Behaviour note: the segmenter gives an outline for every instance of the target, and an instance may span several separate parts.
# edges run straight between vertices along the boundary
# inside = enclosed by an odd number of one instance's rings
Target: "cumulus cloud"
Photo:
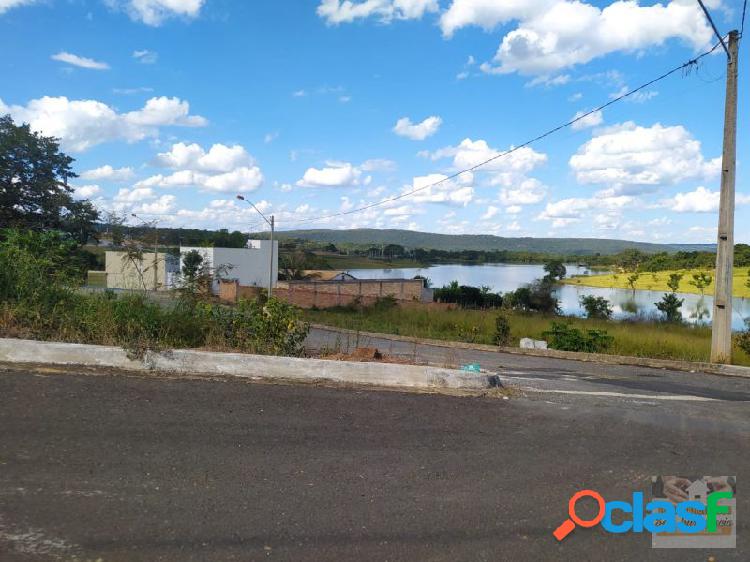
[[[361,169],[347,162],[328,162],[326,167],[320,168],[311,167],[306,170],[302,178],[296,182],[296,185],[302,187],[343,187],[359,185],[362,173]]]
[[[511,187],[502,188],[500,194],[500,202],[506,205],[510,208],[517,208],[523,205],[531,205],[540,203],[547,197],[547,188],[540,181],[535,178],[526,178]]]
[[[716,177],[720,170],[720,158],[706,160],[701,151],[701,144],[683,126],[664,126],[658,123],[650,127],[637,126],[633,121],[605,129],[581,146],[576,154],[572,156],[569,163],[580,183],[606,185],[622,191],[625,186],[658,186],[664,184],[674,184],[688,179]]]
[[[662,201],[660,206],[667,208],[675,212],[682,213],[711,213],[719,211],[720,199],[720,191],[712,191],[702,186],[698,186],[693,192],[677,193],[673,198]],[[735,201],[736,205],[741,205],[750,203],[750,195],[737,194]]]
[[[470,173],[463,173],[456,178],[446,179],[450,177],[443,174],[432,174],[414,177],[411,185],[404,187],[403,193],[419,190],[414,195],[409,195],[409,201],[413,203],[440,203],[461,206],[467,206],[474,198],[474,176]]]
[[[441,25],[444,35],[450,37],[456,30],[469,25],[477,25],[487,29],[513,21],[519,21],[518,26],[504,36],[492,62],[481,65],[484,71],[492,73],[520,72],[526,74],[546,74],[587,62],[613,52],[638,52],[647,48],[660,45],[671,39],[679,39],[696,49],[703,47],[712,39],[712,32],[698,6],[694,3],[683,0],[673,0],[667,3],[641,7],[636,1],[620,0],[602,8],[576,0],[547,0],[495,2],[487,0],[454,0],[451,6],[442,16]]]
[[[0,15],[12,8],[33,4],[40,0],[0,0]]]
[[[157,154],[155,163],[159,166],[175,169],[182,169],[209,172],[229,172],[239,167],[252,165],[254,160],[242,145],[227,146],[222,144],[215,144],[207,151],[195,143],[188,145],[184,143],[175,143],[168,152]]]
[[[493,148],[484,139],[473,140],[467,137],[459,145],[446,147],[431,153],[421,153],[433,161],[449,157],[453,158],[453,165],[455,169],[460,170],[473,167],[492,158],[496,159],[482,166],[482,170],[489,171],[524,174],[529,172],[547,161],[547,155],[537,152],[532,147],[523,147],[507,154],[503,155],[507,151],[503,151]]]
[[[601,125],[603,122],[603,114],[601,110],[586,115],[587,112],[581,111],[576,112],[573,118],[574,120],[578,119],[572,125],[572,130],[580,130]]]
[[[436,12],[439,8],[438,0],[322,0],[317,9],[317,14],[330,25],[352,22],[356,20],[372,17],[376,18],[383,22],[389,22],[395,19],[418,19],[428,12]]]
[[[135,175],[131,167],[124,167],[117,169],[114,168],[110,165],[105,165],[100,167],[82,172],[80,176],[82,179],[98,181],[107,181],[122,182],[130,180]]]
[[[430,116],[419,123],[413,124],[408,116],[399,119],[393,128],[393,132],[398,135],[414,140],[423,140],[430,136],[434,135],[439,129],[442,123],[442,119],[437,116]]]
[[[136,183],[136,187],[161,187],[165,188],[182,187],[197,187],[206,191],[234,193],[253,191],[262,185],[264,178],[260,168],[256,166],[243,166],[228,172],[215,174],[210,174],[188,170],[180,170],[168,175],[158,174]]]
[[[206,118],[189,114],[189,102],[173,97],[156,97],[149,99],[141,109],[121,114],[105,103],[94,100],[70,100],[65,96],[55,97],[46,96],[41,98],[31,100],[25,105],[6,105],[0,98],[0,114],[9,112],[16,122],[29,123],[32,129],[46,135],[60,138],[64,149],[75,152],[80,152],[102,143],[111,141],[122,140],[133,143],[150,137],[158,136],[159,128],[167,126],[197,127],[207,125]]]
[[[73,196],[79,199],[89,199],[101,193],[101,188],[97,185],[85,185],[74,187],[74,191]]]
[[[592,211],[608,211],[609,221],[613,220],[622,210],[636,203],[636,199],[630,196],[621,195],[612,197],[578,198],[568,198],[548,203],[543,211],[538,215],[536,219],[552,221],[552,226],[556,228],[566,226],[580,221]]]
[[[90,58],[80,56],[70,53],[62,51],[51,56],[51,59],[57,61],[65,63],[74,66],[82,68],[98,70],[105,70],[110,68],[108,64],[104,62],[100,62]]]
[[[147,25],[154,26],[159,26],[167,19],[175,17],[194,18],[198,16],[205,0],[106,0],[107,4],[116,9],[122,9],[127,12],[131,19],[142,22]]]

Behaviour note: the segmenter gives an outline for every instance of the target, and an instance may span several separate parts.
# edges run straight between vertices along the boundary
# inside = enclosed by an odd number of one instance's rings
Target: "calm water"
[[[360,279],[371,278],[412,278],[418,274],[430,279],[433,287],[441,287],[456,279],[461,285],[488,286],[495,292],[508,292],[544,276],[543,266],[539,265],[513,264],[484,264],[480,265],[438,265],[422,268],[377,269],[353,269],[348,272]],[[664,292],[618,289],[608,289],[566,285],[562,285],[556,291],[563,314],[579,315],[583,313],[579,303],[579,297],[590,294],[606,298],[610,301],[616,318],[623,318],[636,315],[660,315],[654,304],[661,299]],[[712,308],[712,297],[708,295],[680,294],[680,298],[685,299],[682,309],[683,317],[686,321],[710,323]],[[741,330],[744,326],[744,318],[750,317],[750,299],[735,298],[733,308],[733,327]],[[588,272],[587,268],[567,264],[568,275],[584,274]]]

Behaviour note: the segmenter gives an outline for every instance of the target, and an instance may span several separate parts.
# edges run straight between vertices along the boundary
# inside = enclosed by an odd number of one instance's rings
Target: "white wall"
[[[228,270],[222,274],[224,278],[238,280],[240,285],[247,286],[268,287],[271,256],[271,246],[269,240],[252,240],[252,244],[256,248],[217,248],[195,247],[180,247],[180,253],[181,257],[180,264],[181,269],[183,256],[192,250],[198,251],[214,270],[219,267],[228,266]],[[273,265],[272,280],[275,287],[278,277],[278,241],[273,241]],[[214,285],[214,292],[218,293],[218,281]]]

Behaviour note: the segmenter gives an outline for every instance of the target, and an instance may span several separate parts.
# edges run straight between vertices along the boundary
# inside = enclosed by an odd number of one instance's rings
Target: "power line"
[[[728,57],[731,59],[731,56],[722,36],[719,32],[708,10],[702,0],[697,0],[705,15],[713,30],[715,34],[718,38]]]
[[[740,37],[742,37],[744,30],[745,19],[746,11],[747,0],[744,0],[743,5],[742,16],[741,20]]]
[[[506,151],[495,155],[473,166],[454,173],[440,180],[382,200],[349,210],[296,221],[293,226],[352,214],[360,212],[407,197],[413,194],[439,185],[456,178],[462,174],[474,171],[494,161],[504,157],[541,140],[622,100],[665,79],[673,74],[696,64],[703,58],[714,52],[718,46],[723,44],[723,37],[720,42],[715,43],[713,47],[680,65],[675,67],[659,76],[585,113],[549,130]]]

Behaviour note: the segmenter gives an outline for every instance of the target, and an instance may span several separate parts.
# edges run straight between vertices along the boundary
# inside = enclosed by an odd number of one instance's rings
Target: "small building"
[[[124,251],[105,251],[105,262],[106,287],[110,289],[149,290],[159,290],[171,288],[174,282],[174,277],[179,271],[179,261],[176,256],[162,252],[145,252],[138,258],[129,255]]]
[[[190,247],[180,247],[180,270],[185,255],[189,252],[194,251],[198,252],[214,273],[218,273],[217,277],[237,282],[239,286],[268,288],[270,281],[274,287],[278,279],[278,241],[273,241],[273,256],[271,252],[271,242],[267,240],[249,240],[247,248]],[[213,292],[219,295],[219,284],[218,279],[214,281]]]

